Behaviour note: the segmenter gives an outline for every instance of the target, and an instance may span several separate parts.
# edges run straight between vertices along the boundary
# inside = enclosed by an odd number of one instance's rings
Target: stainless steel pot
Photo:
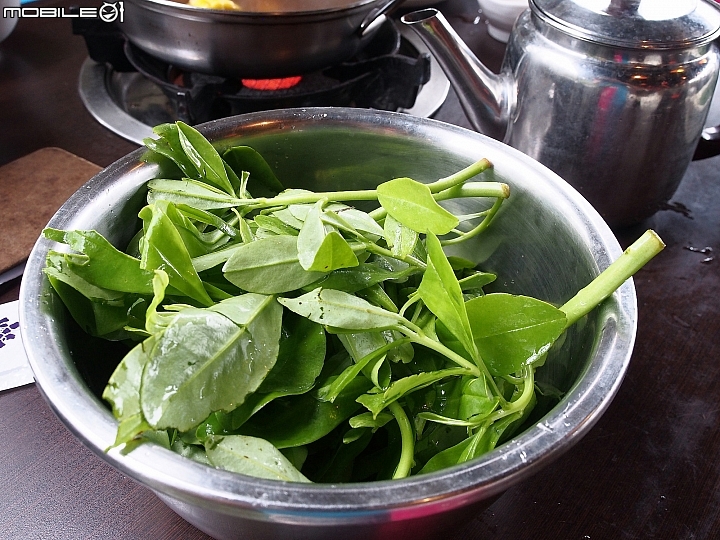
[[[23,339],[39,388],[62,421],[96,454],[127,475],[151,489],[177,513],[216,539],[337,539],[350,540],[447,538],[452,526],[459,526],[505,489],[541,469],[571,447],[595,424],[616,394],[630,360],[637,324],[636,296],[632,280],[625,283],[608,300],[569,330],[562,343],[553,348],[537,378],[567,392],[562,400],[522,434],[476,460],[435,473],[394,481],[332,485],[291,483],[263,480],[210,468],[149,443],[124,455],[116,449],[104,452],[113,442],[117,425],[109,409],[98,397],[113,366],[109,342],[96,343],[77,328],[42,273],[48,249],[59,246],[40,238],[29,257],[21,288],[20,309]],[[369,188],[389,178],[407,175],[423,181],[444,177],[484,156],[494,162],[493,177],[511,185],[511,194],[491,228],[455,253],[501,275],[497,288],[508,292],[529,294],[561,305],[623,252],[611,231],[592,206],[556,174],[518,151],[478,133],[439,122],[403,114],[357,109],[322,108],[268,111],[207,123],[199,129],[220,148],[247,143],[261,152],[288,186],[318,190]],[[65,203],[48,225],[63,229],[96,229],[120,247],[133,236],[146,193],[144,184],[159,173],[159,166],[143,162],[141,148],[102,171]],[[467,199],[455,210],[464,215],[478,210],[478,200]]]
[[[365,46],[387,16],[403,0],[314,0],[299,2],[289,2],[285,0],[237,0],[240,11],[210,10],[168,0],[126,0],[124,20],[118,27],[134,45],[155,57],[187,70],[217,75],[251,78],[274,78],[298,75],[318,70],[341,62],[351,57]]]

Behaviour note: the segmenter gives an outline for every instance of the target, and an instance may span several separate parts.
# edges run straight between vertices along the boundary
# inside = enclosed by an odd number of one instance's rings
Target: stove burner
[[[318,72],[303,75],[297,83],[271,91],[242,84],[242,80],[180,70],[142,51],[127,41],[124,45],[125,57],[136,70],[161,88],[174,105],[177,118],[191,124],[195,124],[232,115],[271,109],[313,106],[349,106],[381,109],[394,111],[414,104],[420,86],[428,81],[430,73],[429,55],[420,53],[403,42],[395,25],[390,21],[380,29],[369,44],[354,58],[347,62]]]
[[[386,22],[369,44],[353,58],[342,64],[301,76],[259,81],[215,76],[181,70],[148,54],[129,43],[118,29],[105,23],[96,25],[92,19],[73,19],[73,32],[85,38],[90,58],[82,68],[80,84],[81,96],[88,110],[104,125],[124,137],[137,142],[148,134],[143,127],[165,122],[179,120],[194,124],[242,113],[281,108],[317,106],[342,106],[380,109],[429,116],[441,105],[448,93],[449,84],[434,60],[421,42],[405,32],[401,33],[392,21]],[[419,100],[420,93],[433,95]]]
[[[243,86],[254,90],[267,91],[272,91],[288,89],[300,83],[303,77],[299,76],[294,77],[288,77],[277,79],[240,79]]]

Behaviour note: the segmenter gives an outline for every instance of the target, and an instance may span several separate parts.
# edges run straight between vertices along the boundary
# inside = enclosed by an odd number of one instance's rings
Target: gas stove
[[[73,23],[73,33],[84,36],[89,55],[81,69],[79,80],[79,93],[86,108],[97,121],[115,133],[130,141],[140,144],[144,138],[152,136],[152,125],[179,120],[194,124],[242,113],[289,107],[336,106],[370,108],[402,112],[424,117],[431,117],[443,103],[448,95],[450,83],[435,60],[420,39],[413,32],[387,20],[368,46],[354,57],[343,63],[314,73],[263,80],[224,77],[184,71],[155,58],[130,44],[118,29],[104,23],[99,25],[91,20],[75,19]]]

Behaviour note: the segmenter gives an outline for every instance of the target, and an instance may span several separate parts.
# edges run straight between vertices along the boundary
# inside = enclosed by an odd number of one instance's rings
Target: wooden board
[[[35,242],[50,219],[64,202],[87,181],[101,170],[99,166],[62,149],[48,146],[0,167],[0,275],[24,262],[29,255]]]

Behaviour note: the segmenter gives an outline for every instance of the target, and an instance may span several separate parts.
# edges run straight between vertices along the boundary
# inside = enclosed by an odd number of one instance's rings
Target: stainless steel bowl
[[[40,390],[59,417],[82,442],[118,470],[151,489],[177,513],[215,538],[269,539],[274,538],[431,538],[443,534],[509,487],[536,472],[570,448],[591,428],[608,406],[619,387],[630,358],[636,330],[636,296],[632,281],[626,283],[606,302],[567,332],[564,341],[554,348],[538,376],[568,391],[562,401],[523,433],[477,460],[432,474],[396,481],[338,485],[311,485],[262,480],[210,468],[148,443],[125,455],[115,450],[105,453],[114,440],[116,424],[107,406],[98,397],[106,371],[113,368],[109,349],[81,335],[41,272],[51,242],[40,238],[30,256],[21,289],[21,319],[25,344]],[[561,178],[520,152],[480,134],[431,120],[373,110],[320,108],[262,112],[211,122],[200,129],[220,147],[241,143],[256,147],[289,185],[322,189],[367,187],[400,175],[428,181],[444,176],[484,156],[494,163],[494,177],[510,184],[513,193],[488,233],[461,253],[477,261],[484,269],[499,272],[498,290],[533,295],[557,304],[566,301],[622,252],[614,236],[595,210]],[[96,229],[121,246],[132,236],[145,194],[143,184],[158,173],[158,166],[142,163],[140,149],[100,172],[64,204],[49,224],[59,229]]]

